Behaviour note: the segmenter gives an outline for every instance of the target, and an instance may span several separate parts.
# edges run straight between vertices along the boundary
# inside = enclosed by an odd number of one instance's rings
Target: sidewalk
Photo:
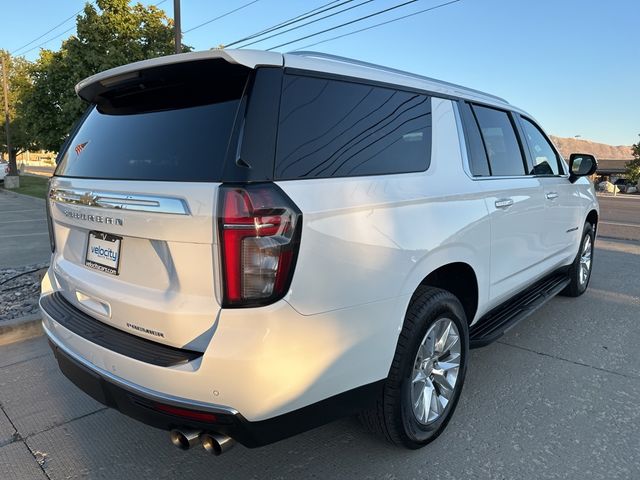
[[[10,267],[47,262],[51,255],[46,217],[44,200],[14,193],[0,188],[0,268]]]

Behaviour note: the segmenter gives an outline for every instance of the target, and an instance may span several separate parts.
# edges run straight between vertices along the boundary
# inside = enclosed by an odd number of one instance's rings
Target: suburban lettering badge
[[[112,225],[123,226],[123,220],[119,218],[112,217],[99,215],[88,214],[77,211],[71,210],[63,210],[63,214],[67,217],[91,222]]]

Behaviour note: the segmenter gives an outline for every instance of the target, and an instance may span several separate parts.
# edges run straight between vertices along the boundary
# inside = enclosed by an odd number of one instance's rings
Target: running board
[[[570,279],[563,273],[557,273],[538,282],[529,287],[523,292],[492,310],[484,316],[474,325],[470,329],[470,348],[476,348],[488,345],[496,340],[522,320],[530,315],[559,293],[570,283]]]

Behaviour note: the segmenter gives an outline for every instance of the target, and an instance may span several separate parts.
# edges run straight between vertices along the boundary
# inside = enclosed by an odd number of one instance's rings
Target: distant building
[[[630,160],[626,159],[598,159],[598,167],[596,172],[593,176],[592,179],[596,184],[606,180],[613,183],[620,179],[624,179],[627,165]]]
[[[623,159],[599,159],[596,174],[602,176],[616,176],[620,177],[623,176],[626,170],[626,167],[629,160]]]

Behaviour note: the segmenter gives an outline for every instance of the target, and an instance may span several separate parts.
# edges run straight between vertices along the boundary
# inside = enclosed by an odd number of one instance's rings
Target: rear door
[[[51,183],[50,208],[56,246],[52,261],[57,287],[69,302],[99,320],[135,335],[173,346],[203,351],[211,338],[220,306],[217,293],[218,261],[215,212],[217,188],[227,169],[227,157],[236,155],[239,124],[243,116],[251,70],[217,60],[192,65],[170,66],[160,71],[139,73],[135,82],[101,91],[66,147]]]

